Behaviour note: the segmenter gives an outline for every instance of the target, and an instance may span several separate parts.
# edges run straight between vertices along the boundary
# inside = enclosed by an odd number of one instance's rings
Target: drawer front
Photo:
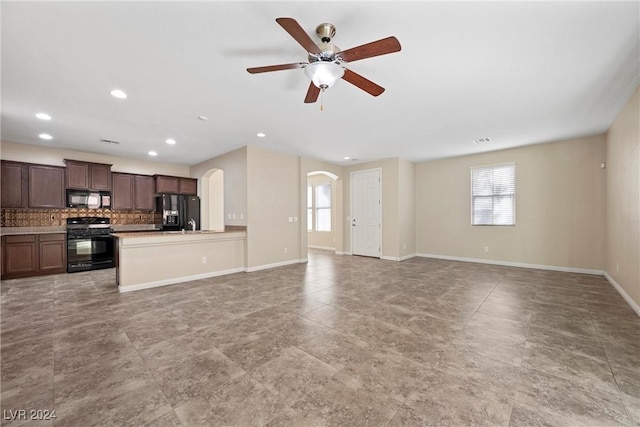
[[[31,243],[36,241],[36,235],[30,235],[32,234],[28,235],[8,235],[3,237],[5,237],[5,241],[7,244],[16,243]]]
[[[43,234],[39,235],[39,240],[40,242],[47,241],[65,241],[66,239],[66,234],[62,233],[58,233],[54,234]]]

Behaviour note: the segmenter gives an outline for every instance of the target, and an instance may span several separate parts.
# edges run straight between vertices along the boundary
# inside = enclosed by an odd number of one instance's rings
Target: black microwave
[[[83,190],[67,189],[66,192],[67,199],[66,206],[70,208],[102,209],[111,209],[111,193],[107,191],[97,191]]]

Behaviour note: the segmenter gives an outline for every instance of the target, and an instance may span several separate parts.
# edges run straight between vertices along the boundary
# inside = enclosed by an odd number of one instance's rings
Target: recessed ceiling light
[[[46,113],[40,112],[41,113],[37,113],[35,116],[39,119],[48,121],[52,119],[52,117]]]
[[[114,97],[121,99],[125,99],[127,98],[127,94],[123,91],[119,89],[115,89],[109,92]]]
[[[201,115],[197,117],[199,118],[197,119],[204,121],[210,120],[208,118],[208,117]]]
[[[342,159],[346,160],[350,160],[350,157],[348,156],[346,156]]]
[[[43,133],[42,133],[40,135],[39,133],[39,138],[46,140],[50,140],[54,138],[49,134]]]
[[[257,135],[257,137],[263,138],[266,137],[266,134],[262,132],[258,132]]]
[[[149,151],[148,154],[150,156],[156,156],[159,154],[155,151]]]
[[[170,138],[166,140],[166,143],[170,145],[174,145],[176,144],[176,140]]]

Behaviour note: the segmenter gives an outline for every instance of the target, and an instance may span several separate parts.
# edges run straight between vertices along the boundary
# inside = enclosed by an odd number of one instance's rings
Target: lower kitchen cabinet
[[[43,234],[38,236],[39,246],[39,272],[42,274],[49,274],[66,272],[66,256],[67,252],[66,243],[66,234]]]
[[[53,234],[8,235],[2,237],[2,280],[8,279],[66,272],[66,236],[63,232]]]

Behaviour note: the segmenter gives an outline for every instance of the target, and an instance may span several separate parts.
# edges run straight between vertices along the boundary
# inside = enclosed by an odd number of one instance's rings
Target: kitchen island
[[[116,280],[120,292],[127,292],[245,271],[246,227],[228,227],[223,231],[176,231],[118,232],[114,233],[115,243]]]

